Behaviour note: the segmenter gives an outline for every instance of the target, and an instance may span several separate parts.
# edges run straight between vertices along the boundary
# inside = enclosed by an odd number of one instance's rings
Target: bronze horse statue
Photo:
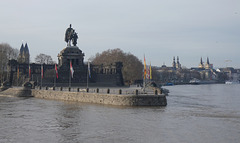
[[[77,43],[78,36],[74,29],[72,28],[71,27],[71,23],[69,28],[67,28],[65,35],[65,41],[67,42],[67,46],[71,46],[71,40],[72,42],[72,43],[75,47]]]

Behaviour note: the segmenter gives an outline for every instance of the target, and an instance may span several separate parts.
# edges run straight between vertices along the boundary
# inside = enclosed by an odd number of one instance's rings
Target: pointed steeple
[[[172,65],[173,69],[177,69],[176,68],[175,56],[173,57],[173,61]]]
[[[24,48],[24,52],[27,53],[29,53],[29,51],[27,43],[26,43]]]
[[[209,58],[207,56],[207,64],[209,64]]]
[[[202,56],[200,60],[199,68],[202,68],[200,69],[204,68],[204,63],[203,65]]]
[[[179,61],[179,57],[177,55],[177,60],[176,67],[177,69],[181,69],[181,65]]]
[[[24,50],[24,47],[23,42],[20,49],[20,54],[22,54]]]
[[[209,62],[209,58],[207,56],[207,61],[205,65],[205,69],[210,69],[210,67],[211,67]]]

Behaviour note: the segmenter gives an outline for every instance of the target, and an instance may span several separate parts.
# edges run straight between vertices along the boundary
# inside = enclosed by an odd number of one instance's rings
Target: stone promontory
[[[45,89],[29,89],[29,90],[22,88],[10,88],[6,90],[1,92],[0,93],[0,94],[5,95],[19,96],[32,97],[47,99],[57,100],[72,101],[90,103],[104,104],[109,105],[132,106],[165,106],[167,105],[167,101],[166,96],[162,94],[158,95],[153,95],[137,94],[117,94],[105,93],[89,92],[85,91],[77,92],[65,91]]]

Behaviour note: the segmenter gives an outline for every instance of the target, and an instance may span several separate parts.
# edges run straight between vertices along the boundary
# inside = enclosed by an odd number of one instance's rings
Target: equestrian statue
[[[72,42],[72,43],[75,47],[77,43],[78,36],[74,29],[72,28],[71,27],[71,23],[69,28],[67,28],[65,35],[65,42],[67,42],[67,46],[71,46],[71,40]]]

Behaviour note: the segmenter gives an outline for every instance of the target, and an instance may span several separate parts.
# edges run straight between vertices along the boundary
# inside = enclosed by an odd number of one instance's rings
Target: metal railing
[[[43,87],[39,86],[38,86],[34,88],[40,90],[62,91],[75,92],[82,92],[93,93],[106,94],[110,94],[127,95],[158,95],[162,94],[160,93],[156,90],[149,91],[145,91],[145,92],[141,89],[137,89],[121,88],[123,89],[115,88],[89,88],[71,87],[51,87],[45,86]]]

